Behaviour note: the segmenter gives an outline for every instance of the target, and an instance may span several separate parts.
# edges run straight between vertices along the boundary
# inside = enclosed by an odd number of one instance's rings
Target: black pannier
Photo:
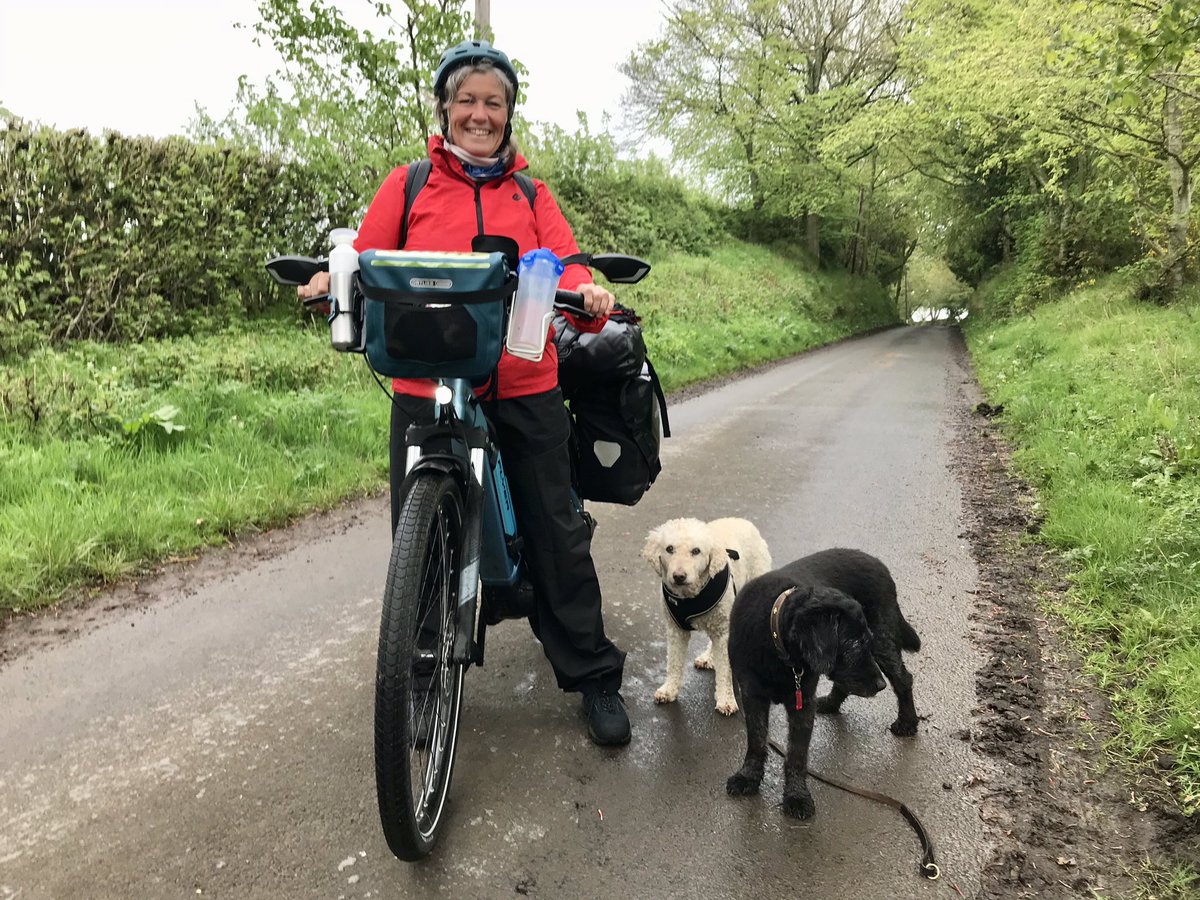
[[[554,319],[556,348],[559,356],[559,379],[573,419],[574,457],[577,487],[583,499],[629,505],[636,504],[662,469],[659,457],[661,439],[670,434],[662,386],[647,356],[639,320],[633,310],[617,305],[600,333],[579,333],[561,314]]]

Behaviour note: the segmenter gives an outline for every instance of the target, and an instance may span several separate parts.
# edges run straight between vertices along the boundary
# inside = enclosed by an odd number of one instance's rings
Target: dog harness
[[[721,600],[731,585],[730,568],[727,563],[724,568],[710,580],[695,597],[685,598],[672,594],[664,584],[662,589],[666,609],[676,624],[682,629],[688,631],[696,630],[690,621],[712,610]],[[732,551],[727,551],[735,560],[739,557]]]
[[[800,711],[803,707],[802,680],[804,673],[803,667],[797,668],[788,657],[780,632],[780,620],[782,608],[785,600],[798,589],[792,586],[780,594],[773,604],[770,615],[770,628],[774,644],[781,659],[793,672],[795,684],[795,710]]]

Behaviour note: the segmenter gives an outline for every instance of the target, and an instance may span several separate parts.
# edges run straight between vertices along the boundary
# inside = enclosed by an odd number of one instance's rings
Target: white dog
[[[753,523],[741,518],[722,518],[706,523],[692,517],[669,520],[649,533],[642,554],[662,580],[662,609],[668,628],[667,678],[654,694],[656,703],[674,702],[682,685],[687,648],[692,629],[704,630],[709,639],[707,648],[694,662],[695,668],[715,670],[716,711],[728,716],[737,712],[728,653],[729,616],[737,590],[751,579],[772,569],[772,560],[766,543]]]

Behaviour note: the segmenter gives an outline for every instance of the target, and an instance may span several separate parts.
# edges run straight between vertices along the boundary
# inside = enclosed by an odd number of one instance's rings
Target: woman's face
[[[490,72],[474,72],[463,81],[449,107],[448,116],[450,141],[470,153],[482,157],[493,157],[503,141],[508,115],[508,106],[504,88],[497,76]]]

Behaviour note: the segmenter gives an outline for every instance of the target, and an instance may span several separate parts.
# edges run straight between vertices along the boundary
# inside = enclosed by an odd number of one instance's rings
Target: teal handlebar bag
[[[438,377],[481,378],[495,370],[503,347],[506,306],[517,284],[503,253],[456,253],[368,250],[359,257],[359,283],[364,299],[365,352],[372,367],[383,376],[405,378],[434,378]]]

